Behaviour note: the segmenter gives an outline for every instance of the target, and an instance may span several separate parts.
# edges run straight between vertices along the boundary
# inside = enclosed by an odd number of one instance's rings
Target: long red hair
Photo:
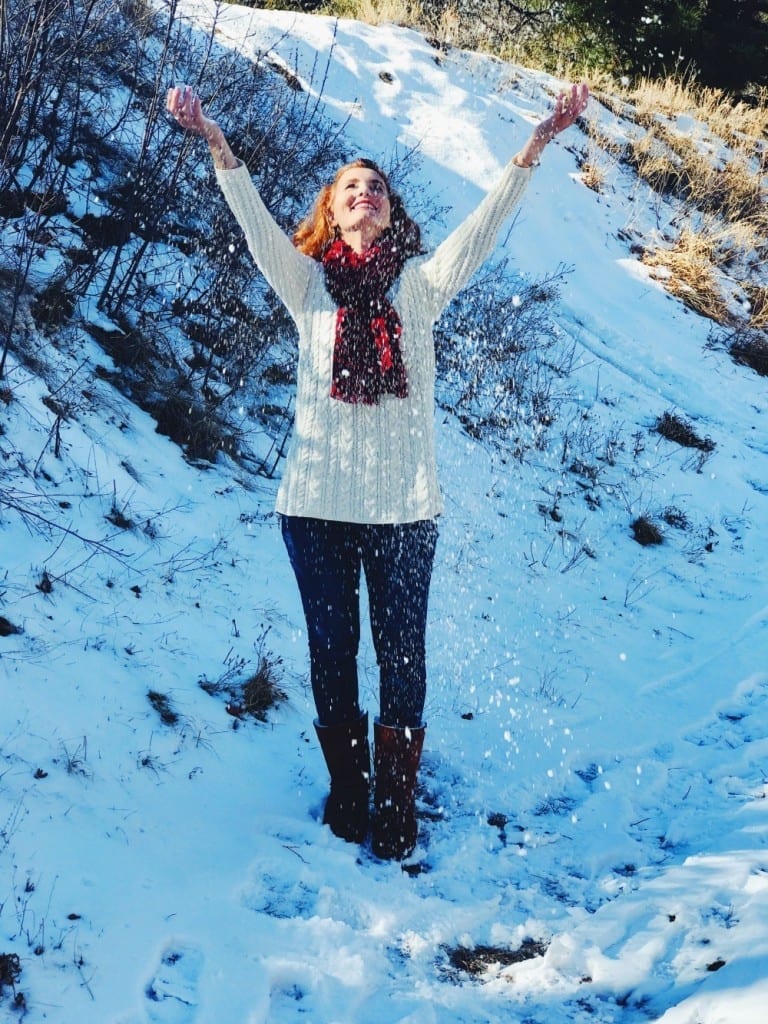
[[[337,237],[333,223],[332,206],[335,189],[342,175],[348,170],[356,168],[365,168],[373,171],[380,176],[386,187],[391,207],[391,226],[387,229],[404,249],[407,257],[422,252],[420,228],[407,214],[400,196],[392,190],[386,174],[370,159],[359,158],[339,168],[332,182],[322,187],[309,214],[300,222],[293,236],[293,243],[299,251],[317,260],[321,260],[327,248]]]

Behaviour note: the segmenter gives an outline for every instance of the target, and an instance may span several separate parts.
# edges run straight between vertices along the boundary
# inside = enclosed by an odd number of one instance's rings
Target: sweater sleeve
[[[249,250],[261,272],[294,318],[301,311],[316,263],[309,257],[296,250],[291,240],[277,223],[267,209],[256,188],[247,167],[241,163],[237,168],[229,170],[216,169],[217,181],[232,212],[244,233]]]
[[[435,318],[456,294],[467,284],[474,273],[492,253],[502,224],[519,203],[530,179],[532,171],[510,162],[505,169],[500,180],[483,199],[477,208],[442,242],[420,268],[436,305],[433,311]]]

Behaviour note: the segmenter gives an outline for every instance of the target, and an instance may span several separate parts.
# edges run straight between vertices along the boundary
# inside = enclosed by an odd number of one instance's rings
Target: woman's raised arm
[[[421,272],[429,287],[436,315],[458,291],[467,284],[471,276],[492,253],[501,224],[511,213],[521,198],[540,155],[548,142],[573,123],[586,107],[589,96],[587,85],[575,85],[558,96],[552,113],[537,126],[526,143],[510,161],[496,185],[491,189],[480,204],[437,248],[430,258],[421,265]]]
[[[302,311],[314,261],[297,251],[289,238],[267,209],[257,191],[246,166],[233,153],[218,123],[204,114],[200,99],[189,86],[174,86],[167,93],[167,109],[181,127],[202,137],[209,145],[216,171],[216,176],[225,198],[244,234],[250,251],[259,269],[295,319]]]

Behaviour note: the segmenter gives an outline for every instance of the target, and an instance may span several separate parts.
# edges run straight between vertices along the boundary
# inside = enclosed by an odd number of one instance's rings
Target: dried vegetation
[[[768,284],[764,270],[768,247],[768,97],[763,90],[751,104],[684,79],[669,78],[662,81],[644,79],[629,88],[613,81],[601,83],[594,91],[608,117],[595,116],[587,127],[590,147],[583,164],[586,185],[600,191],[595,152],[629,169],[659,197],[659,203],[674,199],[664,219],[660,211],[656,237],[636,239],[633,248],[652,275],[670,293],[729,334],[730,348],[754,350],[756,337],[768,328]]]

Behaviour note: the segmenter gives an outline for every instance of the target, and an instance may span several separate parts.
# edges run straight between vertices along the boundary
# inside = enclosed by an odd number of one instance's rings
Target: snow
[[[710,325],[669,296],[632,257],[619,231],[652,231],[658,212],[629,173],[618,168],[602,196],[581,184],[575,156],[584,138],[575,127],[547,150],[502,250],[532,276],[571,266],[557,315],[560,331],[576,345],[574,433],[587,419],[596,436],[643,433],[643,450],[601,465],[604,502],[590,510],[556,452],[534,452],[521,463],[467,437],[453,417],[437,412],[441,473],[446,499],[431,601],[427,722],[420,841],[410,873],[337,839],[319,822],[327,779],[313,730],[301,607],[272,511],[276,481],[248,477],[225,460],[205,471],[188,464],[149,418],[96,376],[88,379],[94,402],[60,423],[61,455],[54,455],[45,386],[17,362],[8,364],[13,401],[1,407],[0,612],[24,631],[0,640],[0,953],[20,955],[26,1012],[13,1011],[8,987],[0,999],[0,1019],[67,1024],[445,1024],[654,1021],[666,1024],[763,1024],[768,1003],[768,548],[768,436],[765,381],[706,344]],[[418,182],[450,206],[431,243],[470,211],[559,88],[550,77],[459,50],[439,56],[415,31],[301,15],[180,0],[182,14],[207,31],[215,17],[217,42],[258,59],[267,51],[313,90],[324,66],[322,102],[354,144],[382,159],[419,146]],[[265,648],[278,660],[287,699],[260,722],[237,723],[198,683],[255,663]],[[544,954],[518,963],[489,965],[477,979],[450,966],[448,948],[519,949],[527,939],[546,945]],[[704,463],[648,429],[670,407],[718,446]],[[667,529],[663,546],[645,549],[631,540],[630,519],[669,506],[685,510],[691,530]],[[364,705],[376,711],[376,660],[366,638],[360,654]],[[165,726],[147,699],[149,689],[167,695],[180,720]],[[35,493],[26,474],[36,459],[50,486]],[[96,345],[76,353],[77,366],[106,363]],[[558,485],[562,524],[541,516]],[[114,506],[136,524],[124,531],[104,520]],[[585,542],[595,557],[575,557]]]

